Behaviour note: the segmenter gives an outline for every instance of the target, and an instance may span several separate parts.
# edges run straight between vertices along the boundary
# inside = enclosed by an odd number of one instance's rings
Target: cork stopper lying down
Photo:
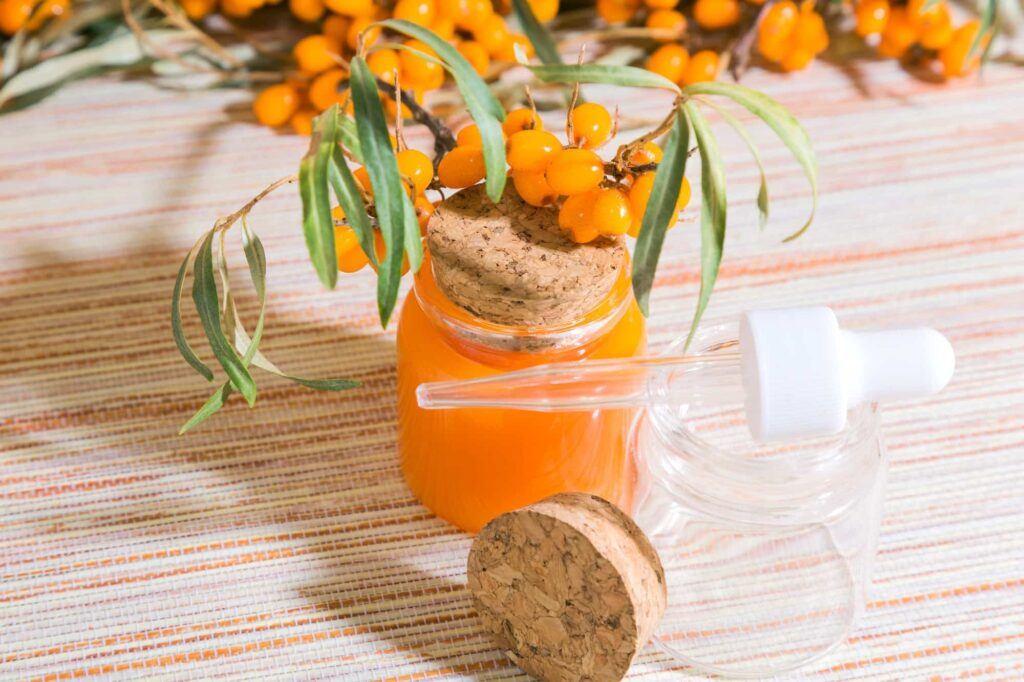
[[[603,237],[586,244],[576,244],[557,224],[558,209],[551,207],[535,207],[525,203],[513,189],[507,189],[499,203],[495,204],[486,196],[484,185],[477,185],[460,191],[440,203],[430,220],[427,237],[434,277],[440,290],[453,302],[476,316],[494,323],[521,326],[544,326],[566,324],[579,320],[607,295],[619,276],[625,249],[622,237]]]
[[[578,493],[558,494],[524,508],[501,515],[481,530],[474,542],[468,560],[468,585],[483,623],[512,661],[540,680],[619,680],[625,675],[637,653],[653,634],[666,606],[666,591],[663,567],[651,544],[632,520],[612,504],[596,496]]]

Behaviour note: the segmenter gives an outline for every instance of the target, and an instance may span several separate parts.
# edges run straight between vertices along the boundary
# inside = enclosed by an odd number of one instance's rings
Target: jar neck
[[[563,324],[530,326],[498,324],[478,317],[453,303],[437,286],[428,253],[415,279],[413,292],[424,314],[445,341],[460,354],[485,364],[511,369],[549,362],[560,362],[583,358],[615,327],[633,302],[628,255],[619,271],[620,275],[606,295],[590,310],[578,319]]]

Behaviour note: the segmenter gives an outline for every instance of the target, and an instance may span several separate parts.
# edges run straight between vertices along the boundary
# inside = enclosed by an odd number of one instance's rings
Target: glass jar
[[[653,542],[665,566],[669,603],[655,641],[666,653],[703,671],[737,677],[760,677],[791,670],[822,656],[843,641],[864,604],[876,547],[887,461],[879,430],[879,412],[874,404],[849,411],[846,429],[834,436],[781,443],[757,443],[747,430],[741,394],[729,391],[711,362],[705,376],[687,375],[693,398],[684,405],[657,405],[638,415],[631,440],[639,474],[632,515]],[[721,325],[697,336],[692,352],[699,356],[736,351],[737,326]],[[681,353],[678,344],[666,352]]]
[[[414,290],[404,303],[397,334],[399,447],[404,478],[419,500],[440,517],[465,530],[475,532],[494,517],[556,493],[575,491],[596,494],[628,510],[632,497],[635,474],[627,448],[634,411],[625,409],[568,413],[542,413],[496,409],[424,410],[417,405],[416,388],[420,383],[478,378],[546,363],[588,359],[632,357],[646,352],[646,326],[631,292],[628,263],[623,263],[618,279],[605,298],[580,320],[560,326],[525,327],[494,324],[476,317],[451,302],[437,287],[428,257],[415,279]]]

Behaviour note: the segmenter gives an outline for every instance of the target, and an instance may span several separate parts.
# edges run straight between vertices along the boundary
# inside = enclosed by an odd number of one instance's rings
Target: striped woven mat
[[[394,328],[378,328],[371,275],[345,276],[336,292],[322,291],[303,250],[298,195],[290,188],[271,195],[252,216],[269,253],[270,295],[265,352],[283,368],[307,376],[350,376],[365,382],[359,391],[326,395],[265,378],[254,410],[237,403],[185,438],[174,433],[212,390],[179,359],[169,335],[169,300],[175,270],[197,234],[277,178],[294,171],[307,142],[253,125],[244,92],[170,93],[146,85],[99,80],[73,85],[37,107],[0,118],[0,679],[61,678],[87,675],[188,678],[501,679],[523,677],[484,636],[463,585],[469,537],[431,516],[405,489],[396,457]],[[1024,80],[1017,69],[993,64],[982,82],[972,79],[944,86],[918,82],[889,63],[868,63],[854,71],[820,63],[794,78],[752,72],[748,83],[781,98],[807,126],[820,157],[821,201],[816,224],[803,239],[781,244],[810,208],[805,181],[784,148],[755,126],[772,184],[772,225],[760,234],[753,205],[758,178],[741,141],[720,125],[731,209],[725,263],[709,316],[722,318],[755,306],[830,302],[845,319],[868,323],[903,318],[934,324],[951,336],[961,362],[951,388],[935,399],[893,406],[884,417],[892,463],[877,565],[865,617],[847,644],[800,675],[830,679],[1024,678],[1024,239]],[[652,302],[651,346],[662,349],[689,324],[698,283],[696,208],[689,209],[686,224],[671,233]],[[595,91],[593,100],[621,103],[624,120],[661,117],[667,101],[660,96]],[[677,679],[688,672],[649,646],[631,671],[636,678]],[[242,294],[242,309],[252,312],[252,294]],[[245,261],[233,259],[241,283]]]

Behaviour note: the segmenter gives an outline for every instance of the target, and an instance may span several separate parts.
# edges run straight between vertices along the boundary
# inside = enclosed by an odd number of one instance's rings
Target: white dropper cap
[[[845,426],[847,410],[861,403],[922,397],[936,393],[948,383],[954,370],[955,356],[949,341],[936,330],[925,327],[861,332],[841,329],[834,313],[828,307],[801,307],[747,312],[741,321],[740,336],[741,361],[748,423],[752,436],[761,441],[837,433]]]

